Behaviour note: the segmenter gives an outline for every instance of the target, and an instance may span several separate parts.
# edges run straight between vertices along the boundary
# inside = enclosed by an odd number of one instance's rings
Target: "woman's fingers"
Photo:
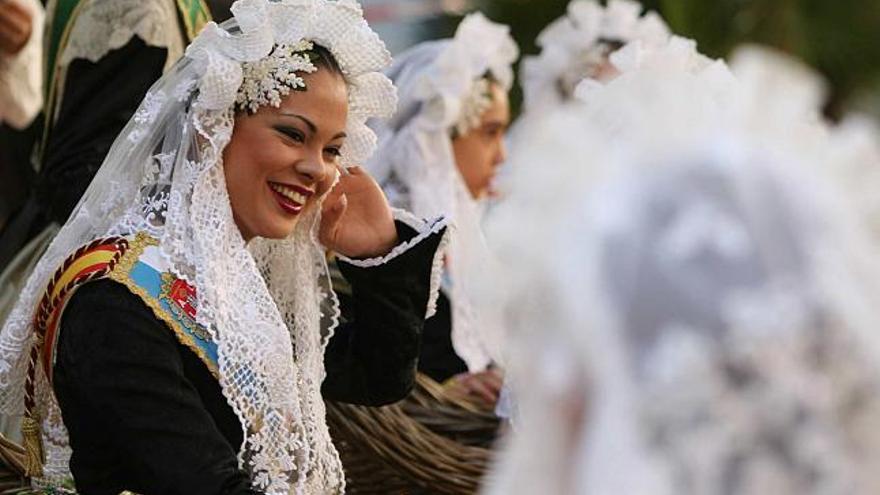
[[[320,241],[327,247],[333,249],[339,227],[340,221],[348,206],[348,201],[347,197],[343,192],[333,197],[328,197],[325,201],[325,207],[322,212],[320,234]]]
[[[341,176],[335,187],[325,198],[320,239],[324,246],[341,254],[355,258],[371,258],[387,254],[398,243],[397,232],[392,213],[381,190],[369,174],[360,167],[350,167],[348,175]],[[343,196],[346,208],[342,210],[334,210]]]
[[[0,24],[23,26],[27,26],[31,24],[31,13],[25,6],[14,0],[6,0],[4,1],[0,1]]]
[[[344,183],[345,177],[342,177],[330,191],[326,195],[323,202],[323,209],[326,210],[329,206],[334,204],[338,200],[341,195],[345,193],[345,187]]]
[[[498,396],[497,392],[493,391],[490,385],[484,381],[482,376],[477,375],[473,375],[467,378],[467,385],[471,395],[475,395],[484,401],[489,404],[494,404],[497,400]]]
[[[490,405],[494,405],[498,399],[500,387],[496,387],[496,382],[485,372],[483,373],[462,373],[455,378],[455,384],[454,389],[457,389],[461,394],[478,399]]]
[[[482,379],[485,384],[492,389],[496,396],[499,395],[503,385],[503,378],[500,372],[493,368],[480,373]]]

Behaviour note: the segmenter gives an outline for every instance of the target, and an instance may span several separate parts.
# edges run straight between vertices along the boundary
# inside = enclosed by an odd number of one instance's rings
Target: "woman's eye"
[[[335,159],[340,157],[341,156],[341,152],[340,148],[336,147],[331,147],[333,148],[326,148],[324,152],[330,155]]]
[[[305,141],[305,137],[303,133],[295,128],[283,127],[276,127],[276,130],[296,142],[302,143]]]

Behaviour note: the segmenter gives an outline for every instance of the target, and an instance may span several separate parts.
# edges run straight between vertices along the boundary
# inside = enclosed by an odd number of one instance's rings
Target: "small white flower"
[[[247,110],[253,114],[260,106],[270,105],[276,108],[280,106],[282,98],[288,95],[291,89],[304,89],[306,85],[299,73],[313,73],[318,69],[303,52],[313,49],[314,45],[310,41],[301,40],[291,45],[277,44],[272,52],[261,60],[242,64],[243,80],[236,97],[236,107]]]
[[[471,130],[479,127],[482,116],[492,105],[492,99],[490,83],[487,79],[483,78],[476,81],[472,86],[470,91],[463,101],[462,108],[459,118],[455,126],[459,135],[467,134]]]

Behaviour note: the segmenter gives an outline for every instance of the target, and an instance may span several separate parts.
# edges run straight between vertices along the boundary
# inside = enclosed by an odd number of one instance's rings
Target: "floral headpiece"
[[[290,90],[305,90],[306,85],[300,73],[314,73],[317,69],[307,52],[315,48],[313,43],[304,40],[293,46],[277,45],[268,56],[260,60],[243,64],[243,82],[238,91],[235,103],[238,110],[246,110],[253,113],[261,106],[268,105],[278,108],[283,97],[289,94]]]
[[[461,135],[478,125],[480,117],[491,104],[491,94],[484,76],[488,75],[507,90],[512,86],[514,77],[512,66],[519,54],[518,47],[510,35],[508,26],[494,23],[478,12],[467,16],[460,24],[453,39],[449,40],[429,69],[425,71],[423,78],[414,96],[420,101],[443,100],[443,114],[438,120],[445,121]]]
[[[481,78],[475,82],[467,96],[464,98],[460,115],[455,125],[455,130],[458,135],[462,135],[475,128],[479,127],[482,115],[492,106],[492,99],[490,83],[486,78]]]
[[[876,401],[862,402],[856,413],[841,417],[840,408],[876,380],[878,283],[875,245],[855,221],[861,212],[876,216],[880,158],[874,126],[850,121],[845,128],[826,127],[819,118],[824,84],[812,73],[784,58],[749,49],[732,58],[732,75],[720,61],[707,64],[680,40],[613,81],[597,87],[585,104],[570,102],[535,123],[541,131],[514,141],[504,203],[496,205],[487,225],[490,242],[505,262],[484,277],[491,304],[509,311],[507,376],[518,388],[523,414],[521,443],[502,456],[498,487],[488,494],[516,493],[523,485],[560,493],[547,485],[560,471],[522,474],[522,464],[536,452],[565,452],[574,481],[564,487],[572,493],[676,493],[681,476],[709,491],[731,485],[730,458],[755,468],[740,470],[735,483],[749,493],[773,492],[775,486],[795,486],[806,471],[823,473],[824,486],[877,486],[876,468],[858,462],[840,463],[880,449],[875,437],[851,450],[847,435],[878,414]],[[590,400],[582,421],[588,434],[575,456],[547,433],[547,413],[577,390]],[[822,455],[804,454],[808,467],[775,460],[765,447],[769,438],[795,447],[778,450],[788,457],[800,444],[821,445]],[[811,429],[794,428],[779,437],[778,416],[762,414],[772,410],[809,411]],[[816,364],[812,349],[848,356],[846,371]],[[791,377],[830,384],[828,390],[790,395]],[[741,376],[760,377],[745,387],[734,386],[726,374],[734,360]],[[542,342],[546,344],[545,380],[533,359]],[[533,166],[536,160],[561,164],[554,174]],[[656,448],[657,432],[674,441],[661,452]],[[713,421],[685,426],[695,414]],[[674,294],[659,308],[653,295]],[[556,386],[552,401],[537,393]],[[835,186],[835,174],[845,179],[844,187]],[[521,232],[529,224],[529,243]]]
[[[660,78],[670,74],[709,74],[722,80],[730,78],[725,61],[718,59],[711,59],[698,51],[696,41],[673,35],[665,42],[646,47],[640,44],[630,44],[616,51],[610,56],[610,60],[616,70],[621,74],[625,74],[638,71],[655,71]],[[602,82],[589,78],[584,78],[574,87],[573,98],[583,101],[588,101],[592,92],[598,90],[604,86]]]
[[[594,0],[574,0],[568,5],[567,14],[550,24],[537,38],[537,44],[542,50],[540,55],[525,58],[521,78],[523,82],[526,107],[532,107],[560,101],[560,83],[565,82],[566,90],[573,90],[576,83],[585,77],[591,77],[590,72],[603,62],[609,54],[609,42],[629,43],[637,40],[650,45],[664,42],[670,35],[669,29],[659,15],[653,12],[642,15],[642,5],[632,0],[611,0],[605,8]]]
[[[376,33],[370,29],[356,0],[291,0],[272,2],[265,0],[240,0],[231,8],[240,28],[240,33],[230,33],[214,23],[209,23],[188,49],[185,55],[205,66],[196,105],[205,110],[226,111],[236,107],[253,112],[263,105],[277,106],[288,91],[305,88],[300,74],[314,72],[316,68],[306,52],[317,44],[329,50],[338,63],[348,85],[349,111],[346,133],[348,137],[341,150],[343,163],[349,165],[363,162],[373,153],[376,143],[376,136],[366,125],[366,120],[373,117],[388,118],[396,107],[396,92],[390,80],[380,72],[391,60],[390,54]]]

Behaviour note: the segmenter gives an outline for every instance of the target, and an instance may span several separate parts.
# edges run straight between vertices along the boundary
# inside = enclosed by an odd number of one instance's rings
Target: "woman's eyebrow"
[[[301,115],[293,113],[287,112],[281,112],[280,115],[288,117],[296,118],[302,121],[309,129],[312,134],[318,133],[318,128],[312,121],[305,117]],[[337,134],[331,139],[338,139],[347,137],[347,134],[345,132],[341,132]]]
[[[286,112],[281,112],[280,115],[288,117],[296,118],[302,121],[309,129],[311,133],[317,133],[318,130],[316,125],[311,121],[305,117],[298,114]]]
[[[502,129],[507,127],[508,123],[504,121],[499,119],[500,120],[494,120],[488,121],[483,124],[483,127],[487,129],[502,128]]]

